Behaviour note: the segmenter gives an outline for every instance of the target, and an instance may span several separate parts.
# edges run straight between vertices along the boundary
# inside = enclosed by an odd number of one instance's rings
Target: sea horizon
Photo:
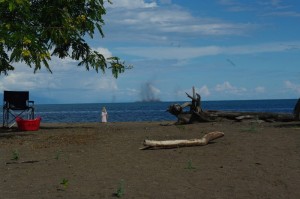
[[[178,119],[167,111],[168,107],[173,104],[181,104],[187,101],[174,101],[172,102],[126,102],[120,103],[116,102],[114,103],[89,103],[67,104],[35,104],[35,117],[39,116],[42,118],[42,122],[49,123],[63,123],[68,122],[72,123],[81,122],[100,122],[101,108],[105,106],[109,114],[108,122],[129,122],[152,121],[175,121]],[[297,100],[297,99],[275,99],[273,100],[236,100],[214,101],[202,101],[201,103],[203,110],[237,111],[246,112],[267,112],[288,113],[292,113]]]
[[[166,103],[171,102],[169,103],[178,102],[182,103],[187,102],[192,100],[171,100],[173,101],[165,100],[141,100],[139,101],[134,101],[116,102],[110,102],[106,101],[102,102],[69,102],[51,103],[35,103],[35,105],[58,105],[77,104],[112,104],[125,103],[123,104],[130,103],[150,103],[161,102]],[[211,102],[236,101],[267,101],[271,100],[273,101],[290,100],[296,100],[300,99],[300,97],[298,98],[293,98],[271,99],[234,99],[216,100],[201,100],[201,102]]]

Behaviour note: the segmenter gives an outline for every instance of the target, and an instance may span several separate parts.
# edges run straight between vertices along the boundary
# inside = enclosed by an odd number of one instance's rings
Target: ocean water
[[[176,121],[176,117],[167,112],[166,111],[169,106],[176,103],[181,104],[185,102],[137,102],[135,103],[101,103],[79,104],[47,104],[35,105],[35,116],[39,116],[42,118],[42,122],[47,123],[61,123],[66,122],[70,123],[77,122],[100,122],[100,115],[102,107],[105,106],[109,115],[108,122],[127,122],[150,121]],[[283,100],[246,100],[224,101],[202,101],[202,108],[205,110],[240,111],[261,112],[290,113],[292,113],[294,107],[297,101],[296,99],[287,99]],[[0,118],[2,121],[2,113]]]

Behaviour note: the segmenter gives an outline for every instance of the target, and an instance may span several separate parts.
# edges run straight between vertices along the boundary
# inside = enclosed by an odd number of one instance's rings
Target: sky
[[[134,102],[144,100],[158,99],[162,101],[189,101],[185,92],[191,94],[193,85],[204,101],[221,100],[276,99],[296,99],[300,97],[300,0],[164,0],[113,0],[113,5],[106,4],[107,13],[104,17],[105,23],[103,27],[105,38],[96,33],[93,39],[85,38],[92,48],[103,54],[105,57],[118,56],[128,64],[134,65],[132,69],[127,70],[116,79],[111,75],[111,71],[107,70],[104,74],[93,70],[87,71],[84,67],[78,67],[76,61],[69,59],[59,59],[53,56],[50,63],[52,74],[43,69],[34,74],[32,69],[22,63],[15,64],[16,69],[7,76],[0,76],[0,89],[5,90],[29,90],[31,100],[38,104],[71,103],[103,103]]]

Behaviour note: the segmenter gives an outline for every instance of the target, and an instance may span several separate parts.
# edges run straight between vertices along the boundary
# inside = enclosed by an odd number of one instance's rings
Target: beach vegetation
[[[119,198],[121,198],[124,194],[124,180],[122,179],[119,184],[117,189],[114,195]]]
[[[64,177],[60,183],[65,189],[68,187],[69,181],[66,179]]]
[[[187,167],[185,169],[191,170],[196,169],[193,165],[191,160],[189,160],[187,164]]]
[[[103,16],[107,13],[105,7],[107,3],[113,3],[109,0],[76,0],[72,1],[68,0],[55,0],[47,1],[25,0],[0,0],[0,74],[7,75],[9,71],[15,70],[15,63],[20,62],[24,63],[36,71],[44,67],[52,73],[49,63],[52,57],[57,57],[61,59],[68,58],[77,61],[79,66],[84,66],[87,70],[94,69],[97,73],[100,71],[104,72],[109,68],[115,78],[131,66],[126,66],[124,62],[117,57],[113,57],[105,58],[104,55],[95,50],[86,42],[85,38],[93,38],[96,32],[102,37],[105,37],[102,28],[104,24]]]
[[[12,156],[11,160],[18,161],[20,159],[20,155],[17,149],[12,152]]]

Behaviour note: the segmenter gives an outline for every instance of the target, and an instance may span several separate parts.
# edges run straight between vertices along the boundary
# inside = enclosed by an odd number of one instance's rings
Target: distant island
[[[136,101],[139,102],[147,102],[145,103],[150,102],[161,102],[161,100],[159,99],[144,99],[140,101]]]

